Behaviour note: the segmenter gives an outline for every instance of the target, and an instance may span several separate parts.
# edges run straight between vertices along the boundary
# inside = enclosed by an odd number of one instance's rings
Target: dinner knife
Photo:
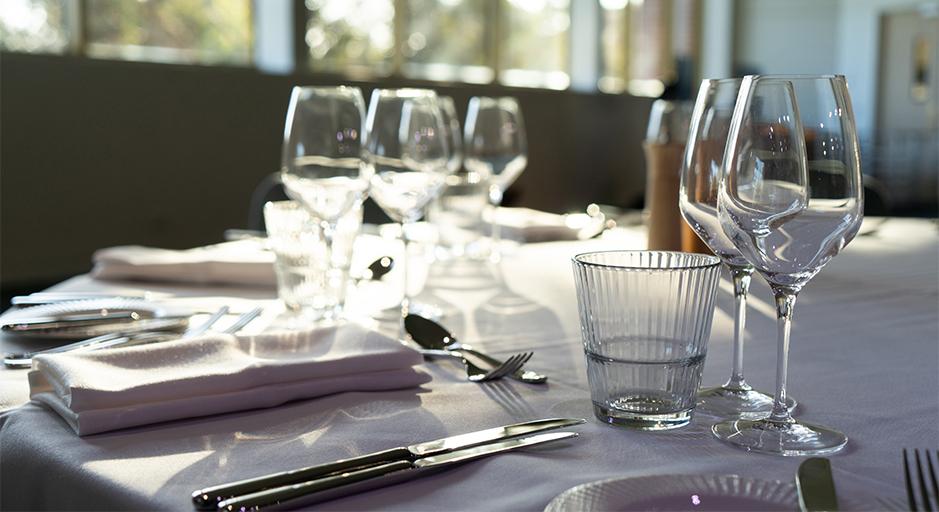
[[[549,418],[519,423],[453,436],[403,447],[399,447],[347,459],[343,459],[332,462],[209,487],[195,491],[192,495],[193,504],[200,510],[214,510],[219,502],[234,496],[243,495],[271,488],[294,484],[331,474],[357,468],[398,461],[413,461],[423,457],[441,454],[490,442],[503,440],[544,431],[585,423],[585,419],[557,418]]]
[[[839,511],[830,462],[827,458],[814,457],[806,460],[800,464],[796,478],[800,509],[805,512]]]
[[[83,327],[107,324],[129,323],[141,319],[140,313],[133,311],[104,311],[97,313],[33,317],[11,320],[1,326],[2,330],[20,333],[55,329]]]
[[[427,472],[444,469],[449,466],[508,451],[549,442],[577,437],[577,432],[555,432],[505,440],[411,460],[401,460],[318,478],[291,485],[273,488],[235,497],[219,502],[217,509],[224,511],[239,511],[292,508],[337,498],[343,496],[390,485],[421,476]]]

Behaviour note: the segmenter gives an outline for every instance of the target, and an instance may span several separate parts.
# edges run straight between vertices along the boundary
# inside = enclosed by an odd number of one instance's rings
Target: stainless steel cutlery
[[[170,340],[191,338],[204,334],[220,319],[229,313],[229,308],[225,306],[214,313],[204,322],[196,326],[190,326],[189,317],[181,317],[146,319],[129,323],[118,332],[113,332],[57,347],[38,351],[3,354],[3,364],[10,368],[27,368],[31,367],[33,357],[45,354],[98,350],[106,348],[134,346]],[[229,334],[237,333],[255,319],[263,312],[263,308],[257,307],[239,316],[237,320],[221,332]]]
[[[468,433],[391,449],[342,460],[200,489],[191,494],[193,502],[200,510],[230,510],[256,508],[278,505],[296,506],[337,497],[348,493],[388,484],[423,473],[412,470],[438,468],[492,454],[540,443],[577,436],[572,433],[559,433],[525,437],[540,432],[585,423],[584,419],[552,418],[525,422]]]
[[[423,348],[434,352],[425,352],[429,355],[442,355],[453,354],[463,359],[469,373],[474,365],[477,369],[474,374],[486,373],[490,370],[500,368],[505,362],[499,360],[458,341],[450,332],[438,323],[419,315],[410,314],[405,317],[405,329],[415,343]],[[519,381],[531,384],[540,384],[547,381],[547,376],[530,370],[526,370],[520,365],[516,369],[498,376],[500,377],[504,375]],[[479,359],[489,370],[481,369],[472,359]],[[531,353],[527,353],[529,358]],[[526,363],[528,358],[524,358]]]
[[[796,480],[800,509],[804,512],[826,512],[839,510],[830,461],[826,458],[815,457],[807,459],[801,463],[797,471]]]

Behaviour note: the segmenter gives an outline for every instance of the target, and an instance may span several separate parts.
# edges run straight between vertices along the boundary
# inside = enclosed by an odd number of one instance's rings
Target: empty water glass
[[[660,430],[681,427],[691,420],[706,353],[720,272],[720,259],[710,255],[655,251],[610,251],[576,255],[573,264],[588,378],[595,415],[604,422],[645,430]]]
[[[275,254],[275,272],[277,280],[278,296],[289,310],[301,312],[312,320],[317,320],[331,316],[333,312],[342,310],[345,300],[353,246],[362,222],[362,212],[361,203],[357,203],[338,219],[332,242],[332,250],[328,251],[321,224],[301,205],[295,201],[267,202],[264,211],[269,247]],[[328,257],[331,252],[332,267]]]

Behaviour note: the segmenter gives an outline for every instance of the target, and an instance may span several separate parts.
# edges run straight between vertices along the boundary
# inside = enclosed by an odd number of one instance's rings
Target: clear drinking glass
[[[655,251],[611,251],[576,255],[573,264],[588,378],[595,415],[604,422],[647,430],[678,428],[691,420],[706,353],[706,346],[710,332],[717,286],[720,278],[720,259],[710,255]]]
[[[451,168],[448,164],[450,157],[450,145],[437,96],[433,91],[417,89],[378,90],[373,92],[367,119],[367,136],[366,159],[372,170],[371,185],[371,196],[390,217],[401,225],[401,232],[405,248],[402,262],[404,285],[402,300],[402,316],[408,312],[410,304],[408,286],[408,256],[410,242],[406,225],[421,219],[425,205],[439,193]]]
[[[330,268],[321,227],[304,206],[295,201],[266,202],[264,209],[265,224],[268,236],[267,244],[276,257],[274,267],[277,280],[278,295],[288,310],[301,312],[304,320],[317,320],[335,309],[343,307],[354,243],[362,222],[362,208],[359,202],[338,220],[334,235],[331,261],[342,275],[342,279],[330,279]]]
[[[729,420],[714,425],[711,430],[720,440],[747,450],[780,455],[816,455],[837,452],[847,443],[847,436],[835,430],[793,419],[786,404],[786,390],[790,327],[794,303],[801,288],[852,240],[861,225],[863,201],[857,137],[853,112],[845,79],[841,76],[748,76],[743,80],[733,116],[724,157],[723,173],[718,200],[718,213],[722,229],[746,259],[767,280],[774,293],[778,319],[777,382],[771,416],[758,420]]]
[[[492,245],[491,254],[494,260],[498,260],[500,254],[498,249],[500,234],[496,211],[501,203],[505,191],[518,177],[527,165],[527,143],[521,110],[516,100],[510,97],[493,98],[489,97],[472,97],[469,103],[464,133],[465,166],[469,171],[476,172],[489,183],[488,197],[493,210],[492,220]]]
[[[733,353],[733,369],[729,380],[722,386],[703,389],[698,394],[697,412],[723,418],[737,418],[756,419],[768,416],[772,409],[773,401],[771,396],[755,390],[745,381],[743,371],[743,347],[745,332],[746,302],[753,268],[723,232],[718,218],[717,205],[723,155],[732,116],[741,83],[741,79],[702,80],[693,113],[681,173],[679,200],[681,214],[692,229],[729,270],[733,284],[735,305]],[[787,396],[787,405],[791,411],[797,403]]]
[[[285,127],[282,160],[282,180],[289,196],[304,205],[319,224],[325,245],[325,258],[329,265],[329,280],[345,280],[340,263],[334,259],[333,240],[339,219],[364,199],[369,185],[370,170],[364,163],[362,156],[365,113],[363,96],[358,88],[342,86],[338,87],[293,87]],[[331,312],[325,315],[326,320],[340,317],[342,297]],[[346,288],[337,284],[336,288]]]

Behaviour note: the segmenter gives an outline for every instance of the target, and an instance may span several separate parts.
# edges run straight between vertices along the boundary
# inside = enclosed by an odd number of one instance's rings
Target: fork
[[[923,455],[926,460],[926,464],[921,463],[920,452],[919,448],[913,450],[915,461],[916,473],[922,509],[917,508],[917,503],[915,496],[913,480],[911,476],[910,462],[908,458],[907,449],[903,449],[904,476],[907,494],[909,509],[914,512],[919,510],[923,510],[931,512],[933,510],[926,481],[926,472],[923,470],[925,465],[928,469],[928,474],[931,486],[933,498],[939,500],[939,482],[937,482],[937,473],[929,450],[923,450]],[[939,450],[935,454],[939,462]]]
[[[500,379],[519,370],[532,356],[532,352],[526,352],[513,355],[500,365],[490,370],[486,370],[470,362],[464,355],[460,355],[462,361],[466,369],[468,380],[475,382],[484,382]]]

